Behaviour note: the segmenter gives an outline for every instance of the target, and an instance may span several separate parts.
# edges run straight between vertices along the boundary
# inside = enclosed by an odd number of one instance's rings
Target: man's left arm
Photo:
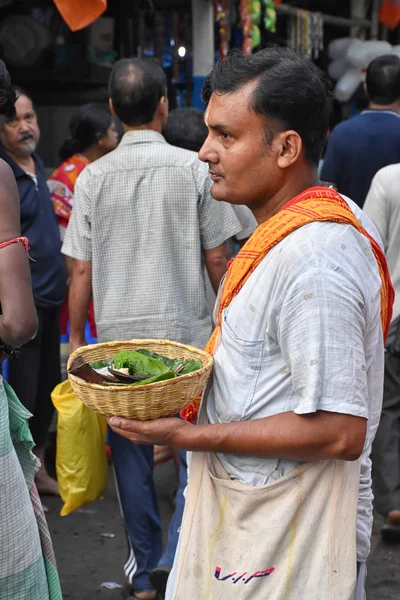
[[[328,460],[336,459],[353,461],[359,457],[363,449],[366,432],[366,419],[345,414],[319,411],[308,415],[298,415],[293,412],[283,413],[261,419],[223,424],[193,425],[176,418],[159,419],[154,421],[133,421],[116,417],[108,421],[111,427],[118,433],[136,443],[146,444],[166,445],[190,451],[201,451],[219,453],[244,454],[269,458],[284,458],[299,461]]]

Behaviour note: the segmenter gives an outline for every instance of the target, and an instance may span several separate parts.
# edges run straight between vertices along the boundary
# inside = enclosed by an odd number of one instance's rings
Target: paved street
[[[65,600],[112,600],[121,598],[121,589],[110,590],[100,586],[105,582],[115,582],[120,584],[124,581],[122,567],[126,557],[126,546],[114,484],[111,475],[109,488],[104,499],[66,517],[59,517],[61,500],[53,498],[46,499],[46,503],[51,509],[48,519],[53,538]],[[369,562],[368,571],[367,600],[400,600],[400,546],[384,544],[380,541],[379,532],[380,520],[375,525],[373,540],[374,549]],[[173,491],[176,485],[175,469],[172,461],[156,467],[155,476],[163,519],[166,525],[173,508]],[[114,533],[114,537],[106,536]],[[308,600],[304,598],[295,600]]]

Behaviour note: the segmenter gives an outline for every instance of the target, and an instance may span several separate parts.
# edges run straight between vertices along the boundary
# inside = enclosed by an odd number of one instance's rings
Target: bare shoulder
[[[10,166],[2,159],[0,159],[0,193],[2,197],[5,191],[11,192],[13,194],[17,193],[17,188],[15,179],[14,174]]]

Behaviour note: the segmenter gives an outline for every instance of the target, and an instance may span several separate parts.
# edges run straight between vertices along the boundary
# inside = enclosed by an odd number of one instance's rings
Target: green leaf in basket
[[[112,365],[112,359],[107,359],[105,360],[96,361],[89,364],[92,369],[101,369]]]
[[[161,361],[157,359],[143,355],[144,354],[131,350],[125,350],[118,353],[114,358],[113,364],[115,369],[128,368],[129,370],[129,374],[133,376],[152,376],[168,372],[170,369]]]
[[[199,361],[201,360],[193,359],[188,359],[184,361],[184,365],[183,369],[179,372],[179,375],[182,375],[190,373],[195,371],[201,369],[202,365],[203,364]]]
[[[159,360],[165,364],[167,368],[171,371],[175,371],[178,367],[185,363],[185,360],[181,358],[179,359],[171,359],[164,356],[155,352],[145,349],[138,349],[137,352],[149,357]]]
[[[131,387],[139,386],[157,382],[174,378],[178,377],[174,371],[168,371],[166,372],[155,376],[135,383],[130,386]]]
[[[145,349],[138,349],[137,352],[149,357],[162,361],[168,368],[170,370],[174,370],[178,369],[183,364],[183,368],[179,371],[178,375],[182,375],[190,373],[197,370],[201,369],[202,364],[199,360],[195,359],[185,359],[183,358],[171,359],[159,354],[149,350]]]

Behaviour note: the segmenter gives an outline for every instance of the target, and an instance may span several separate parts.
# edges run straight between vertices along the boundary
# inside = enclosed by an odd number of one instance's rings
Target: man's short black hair
[[[370,101],[376,104],[384,106],[392,104],[400,99],[400,58],[395,55],[384,55],[374,59],[369,65],[367,70],[366,81],[367,93]]]
[[[167,122],[163,130],[163,134],[167,142],[172,145],[197,152],[199,151],[208,135],[207,127],[204,122],[204,113],[201,109],[187,108],[178,108],[170,112]]]
[[[117,61],[112,70],[109,82],[109,93],[116,114],[123,123],[130,126],[142,125],[152,121],[161,97],[167,95],[167,81],[165,73],[159,63],[152,59],[130,58]]]
[[[326,141],[331,107],[331,89],[327,78],[317,66],[310,60],[289,48],[270,47],[251,55],[245,55],[239,50],[232,51],[227,58],[218,62],[206,79],[202,93],[203,101],[207,105],[213,93],[222,94],[236,91],[251,81],[258,81],[250,100],[250,108],[267,121],[267,140],[271,141],[271,126],[278,131],[293,129],[300,135],[307,159],[314,164],[318,164]]]

